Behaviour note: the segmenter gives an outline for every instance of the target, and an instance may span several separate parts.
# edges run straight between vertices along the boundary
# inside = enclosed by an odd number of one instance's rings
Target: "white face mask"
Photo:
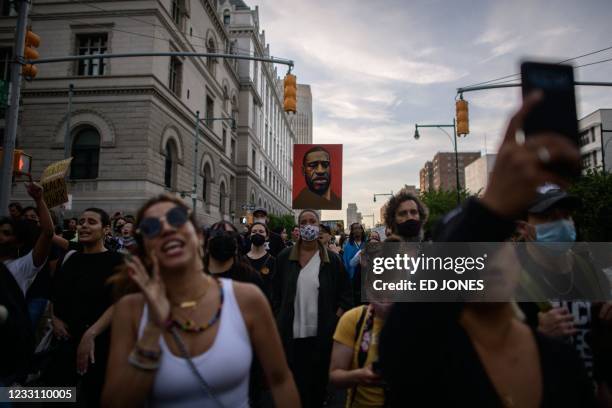
[[[307,224],[300,227],[300,235],[303,241],[310,242],[315,240],[318,239],[319,235],[319,227],[320,226],[316,225]]]
[[[254,218],[254,222],[257,223],[257,222],[259,223],[266,224],[266,219],[265,217],[263,218]]]

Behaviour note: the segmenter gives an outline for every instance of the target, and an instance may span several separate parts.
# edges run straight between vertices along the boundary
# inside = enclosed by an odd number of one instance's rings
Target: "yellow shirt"
[[[359,329],[359,334],[358,341],[355,343],[355,335],[362,312],[362,305],[348,311],[340,318],[333,337],[335,341],[340,343],[349,347],[354,351],[350,369],[359,369],[357,360],[359,343],[362,339],[364,326],[368,316],[366,315]],[[357,386],[355,398],[350,408],[367,407],[382,407],[384,404],[384,391],[382,387],[362,386]],[[372,332],[372,338],[365,363],[365,367],[369,366],[378,359],[378,349],[379,335],[383,325],[383,321],[375,317]],[[347,408],[351,399],[352,388],[347,392]]]

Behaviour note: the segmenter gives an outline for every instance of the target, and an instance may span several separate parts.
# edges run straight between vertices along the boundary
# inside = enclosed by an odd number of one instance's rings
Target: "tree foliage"
[[[441,219],[445,214],[457,207],[457,194],[456,190],[431,190],[429,191],[421,192],[420,198],[427,207],[429,211],[429,217],[427,222],[425,225],[425,230],[431,234],[432,229]],[[464,190],[459,191],[461,203],[468,197],[468,193]]]
[[[580,198],[582,204],[579,210],[575,211],[574,218],[579,234],[579,239],[583,241],[598,242],[608,242],[612,241],[612,174],[599,170],[590,171],[585,175],[581,176],[569,189],[570,193]]]
[[[296,224],[293,215],[286,215],[278,216],[270,214],[269,219],[268,225],[271,230],[276,230],[277,228],[284,227],[289,234],[292,229]]]

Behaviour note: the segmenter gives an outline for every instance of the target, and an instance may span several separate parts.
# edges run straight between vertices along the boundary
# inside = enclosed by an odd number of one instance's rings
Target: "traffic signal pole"
[[[27,22],[30,4],[28,0],[21,0],[19,4],[18,16],[15,36],[14,57],[11,67],[11,71],[10,98],[6,118],[7,122],[3,147],[3,156],[2,167],[0,175],[0,215],[8,215],[8,207],[12,184],[13,157],[15,146],[18,120],[22,74],[21,70],[24,57],[25,43],[25,39],[27,28]]]

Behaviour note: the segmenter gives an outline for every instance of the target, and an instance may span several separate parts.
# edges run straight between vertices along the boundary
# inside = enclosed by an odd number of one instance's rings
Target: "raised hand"
[[[578,166],[580,162],[580,153],[576,146],[565,137],[549,132],[530,136],[524,143],[516,139],[517,132],[521,131],[525,117],[540,101],[542,97],[541,93],[535,93],[526,98],[522,107],[513,117],[509,124],[503,141],[498,153],[488,186],[481,201],[492,210],[503,216],[515,217],[528,207],[535,197],[537,187],[547,183],[553,183],[565,188],[568,184],[568,180],[553,171],[547,166],[551,163],[563,162],[569,167]]]
[[[138,257],[132,257],[126,261],[130,278],[136,283],[142,292],[148,305],[149,313],[149,320],[158,327],[163,328],[170,317],[171,306],[167,296],[165,286],[160,276],[158,260],[156,255],[152,252],[151,257],[153,266],[151,275],[148,274],[146,268]]]
[[[42,186],[37,183],[33,182],[29,182],[31,183],[26,183],[26,190],[28,194],[33,200],[38,202],[38,201],[42,200],[43,194],[43,190]]]

